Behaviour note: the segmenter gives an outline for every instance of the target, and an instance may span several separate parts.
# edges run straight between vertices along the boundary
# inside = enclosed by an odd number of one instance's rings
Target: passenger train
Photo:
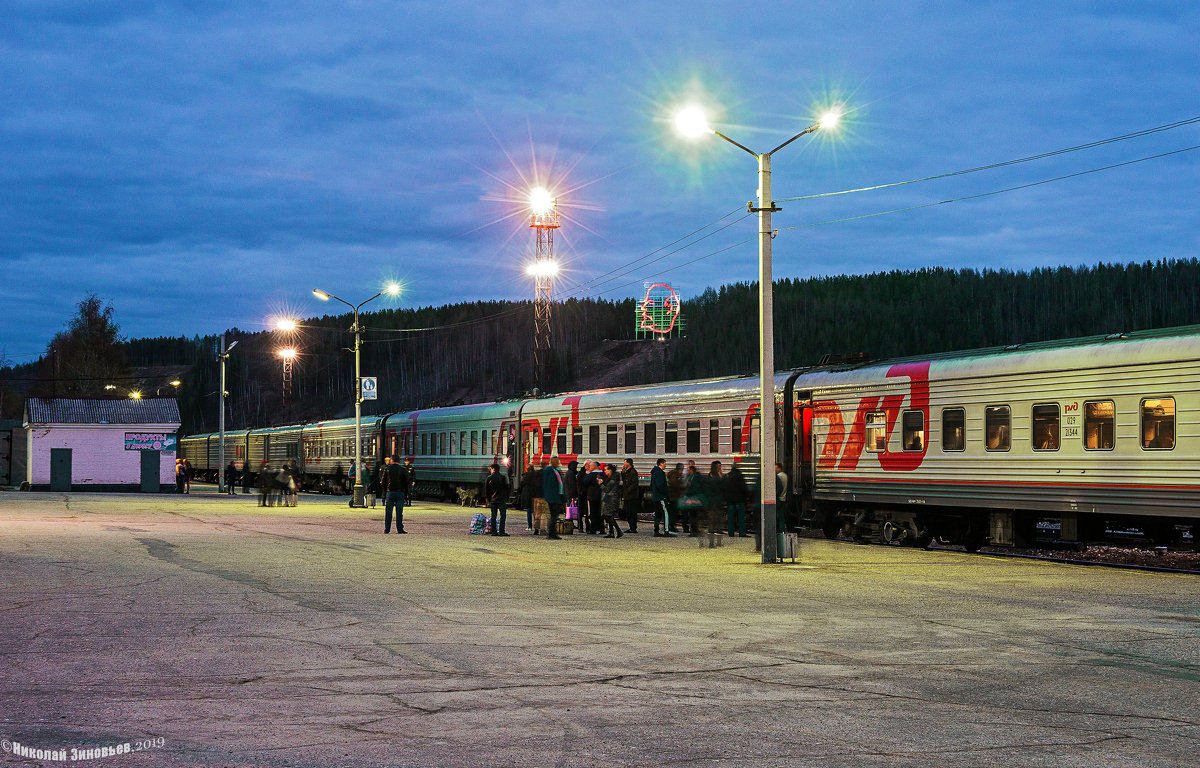
[[[1200,325],[879,361],[844,358],[776,375],[777,449],[792,486],[784,513],[789,524],[819,525],[826,533],[923,547],[935,538],[974,550],[985,544],[1015,547],[1032,543],[1040,528],[1055,528],[1063,541],[1096,540],[1113,524],[1136,529],[1163,543],[1200,522]],[[645,482],[657,457],[676,462],[739,464],[752,487],[759,482],[758,379],[747,376],[590,391],[364,417],[363,453],[375,462],[392,453],[413,459],[420,493],[450,497],[457,488],[477,486],[491,463],[500,463],[514,482],[526,464],[540,466],[552,456],[618,463],[630,457]],[[342,420],[226,433],[226,455],[240,471],[296,463],[309,489],[348,490],[347,471],[354,453],[354,421]],[[184,437],[180,454],[210,478],[216,475],[218,435]]]

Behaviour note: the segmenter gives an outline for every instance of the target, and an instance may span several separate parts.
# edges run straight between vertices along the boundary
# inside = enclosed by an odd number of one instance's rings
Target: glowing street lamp
[[[274,324],[275,330],[287,333],[291,333],[296,331],[298,327],[298,323],[294,319],[286,318],[278,318]]]
[[[760,417],[760,531],[763,563],[775,563],[777,559],[777,518],[774,470],[776,459],[776,420],[774,382],[772,254],[771,250],[773,233],[770,214],[780,210],[774,203],[771,190],[771,156],[802,136],[820,130],[828,130],[837,126],[841,112],[831,111],[805,129],[766,153],[757,153],[711,127],[703,109],[695,104],[679,110],[674,119],[675,130],[686,138],[697,139],[706,135],[714,135],[755,157],[758,163],[758,202],[748,204],[748,209],[759,214],[759,295],[760,385],[759,411]]]
[[[388,283],[384,290],[367,299],[356,306],[332,294],[313,288],[313,294],[322,300],[335,300],[351,308],[354,320],[351,330],[355,335],[354,353],[355,357],[355,378],[356,382],[355,397],[355,481],[351,506],[360,508],[365,507],[364,499],[365,491],[362,480],[365,474],[361,452],[362,447],[361,430],[362,379],[360,370],[361,330],[358,313],[364,305],[385,294],[395,297],[401,292],[401,286],[396,283]]]

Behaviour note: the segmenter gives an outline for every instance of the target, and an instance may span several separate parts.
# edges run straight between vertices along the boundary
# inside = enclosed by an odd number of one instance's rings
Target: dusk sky
[[[736,222],[757,189],[754,159],[713,136],[689,144],[673,134],[673,109],[697,99],[709,106],[716,128],[756,150],[772,149],[834,103],[846,111],[840,131],[801,139],[774,157],[775,200],[904,181],[1022,158],[1200,117],[1200,6],[1193,2],[967,2],[651,3],[121,2],[16,0],[6,4],[0,32],[0,353],[11,364],[35,359],[89,291],[111,302],[127,337],[175,336],[262,329],[272,314],[318,315],[338,311],[311,296],[314,287],[360,302],[392,277],[405,284],[402,307],[533,296],[523,268],[534,248],[522,200],[534,181],[558,194],[564,221],[554,246],[565,268],[558,295],[631,297],[652,277],[669,281],[686,297],[711,286],[757,279],[756,223],[749,217],[677,253],[662,247],[708,224]],[[1197,257],[1200,150],[1187,151],[1017,191],[876,217],[828,222],[989,192],[1200,146],[1200,122],[1121,141],[993,170],[848,195],[782,202],[774,253],[776,278],[943,266],[1012,269]]]

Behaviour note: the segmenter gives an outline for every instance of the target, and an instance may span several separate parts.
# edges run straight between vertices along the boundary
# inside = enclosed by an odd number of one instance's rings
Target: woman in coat
[[[608,528],[607,538],[619,538],[624,535],[617,521],[620,511],[621,494],[619,476],[614,465],[606,464],[603,473],[604,479],[600,487],[601,493],[601,507],[604,520]]]

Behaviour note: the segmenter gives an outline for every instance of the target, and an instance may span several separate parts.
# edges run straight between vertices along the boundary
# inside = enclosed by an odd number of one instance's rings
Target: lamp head
[[[129,398],[137,400],[142,398],[142,394],[139,390],[134,390],[129,393]]]
[[[831,130],[836,128],[840,121],[842,114],[840,110],[829,110],[821,116],[819,123],[822,130]]]
[[[556,204],[556,200],[548,190],[540,186],[531,190],[529,198],[530,209],[537,215],[544,215],[550,212]]]
[[[313,294],[318,298],[326,301],[331,297],[326,293],[318,289],[313,289]]]
[[[385,287],[383,292],[388,295],[394,297],[400,295],[402,287],[398,282],[389,282]]]
[[[177,388],[182,385],[180,380],[176,379],[176,380],[171,380],[170,385]]]
[[[284,359],[294,359],[297,355],[297,350],[293,348],[288,348],[286,349],[282,349],[277,352],[279,356]]]
[[[287,318],[281,318],[276,321],[275,326],[276,330],[287,332],[292,332],[296,330],[298,326],[295,320]]]
[[[697,105],[690,105],[676,112],[674,120],[674,125],[677,132],[685,138],[694,139],[714,132],[710,126],[703,108]]]
[[[536,260],[527,265],[526,270],[527,274],[534,277],[553,277],[557,275],[559,270],[556,262],[548,259]]]

